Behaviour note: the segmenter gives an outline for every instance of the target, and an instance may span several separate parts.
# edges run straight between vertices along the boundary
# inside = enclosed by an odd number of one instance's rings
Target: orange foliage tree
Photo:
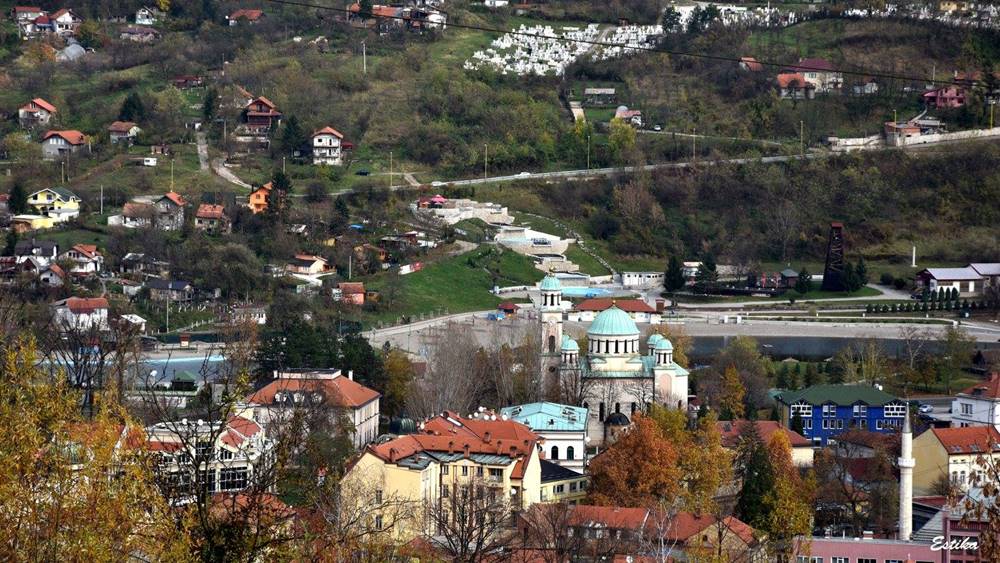
[[[659,426],[650,418],[637,414],[631,429],[625,433],[613,444],[593,459],[589,467],[591,475],[590,502],[598,505],[639,507],[652,506],[664,499],[672,499],[679,494],[681,477],[677,462],[678,456],[673,444],[668,440]]]

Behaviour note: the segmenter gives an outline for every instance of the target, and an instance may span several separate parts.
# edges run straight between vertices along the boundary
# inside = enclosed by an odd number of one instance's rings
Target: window
[[[902,560],[888,559],[884,561],[886,562],[884,563],[903,563]]]
[[[469,467],[464,465],[461,467],[462,471],[462,475],[463,477],[468,476],[468,473]]]
[[[219,453],[219,460],[226,461],[234,459],[234,453],[229,450],[224,448],[220,448]]]
[[[605,418],[605,405],[602,401],[599,405],[599,421],[603,422]]]
[[[806,429],[812,429],[813,426],[811,417],[807,419],[803,420],[803,428]]]
[[[248,472],[246,468],[227,468],[220,471],[220,491],[240,490],[246,488],[248,480]]]
[[[570,491],[573,492],[577,491],[577,482],[574,482],[570,483]]]
[[[863,429],[867,429],[867,419],[861,419],[860,422],[860,428]]]
[[[837,409],[836,405],[831,405],[823,405],[823,416],[826,417],[831,417],[831,418],[836,416],[836,409]]]
[[[196,458],[200,460],[206,460],[211,459],[213,451],[213,443],[206,441],[198,441],[196,444]]]
[[[882,420],[877,420],[876,423],[876,430],[882,430],[884,426],[884,424]]]
[[[502,470],[498,468],[489,468],[489,479],[492,481],[498,481],[502,480]]]
[[[876,559],[866,558],[859,558],[856,563],[878,563]]]
[[[804,403],[798,403],[790,406],[790,416],[797,414],[804,419],[808,419],[812,417],[812,406],[808,404]]]
[[[207,492],[214,493],[216,489],[216,473],[214,469],[212,470],[199,470],[199,479],[202,487],[204,487]]]
[[[559,451],[558,446],[552,446],[551,450],[550,459],[553,460],[558,460],[559,458]]]
[[[867,417],[867,405],[854,405],[853,409],[853,413],[854,417]]]
[[[823,563],[823,558],[821,557],[812,557],[811,559],[811,563]]]
[[[826,419],[822,420],[822,427],[824,430],[829,429],[829,423],[830,421]]]
[[[964,415],[972,415],[973,411],[973,405],[971,404],[965,403],[961,403],[961,414]]]
[[[587,487],[587,481],[584,480],[579,482],[579,487],[581,491],[586,489]]]
[[[615,403],[615,413],[620,415],[621,411],[620,403]]]
[[[849,558],[843,557],[832,557],[831,559],[831,563],[849,563]]]
[[[835,422],[837,422],[837,428],[839,429],[843,429],[844,427],[844,421],[843,419],[839,419]]]
[[[375,520],[375,529],[378,530],[382,530],[383,526],[383,520],[381,515],[376,515]]]
[[[902,418],[906,413],[906,406],[902,404],[886,404],[883,410],[885,417],[890,418]]]
[[[566,459],[569,460],[574,460],[575,458],[575,450],[573,446],[568,446],[566,452]]]
[[[449,475],[449,466],[447,465],[442,465],[441,468],[441,474],[444,475]]]
[[[806,556],[797,556],[796,561],[796,563],[808,563],[810,559]]]
[[[635,414],[638,408],[638,406],[636,402],[632,402],[631,405],[631,409],[630,414],[633,415]]]
[[[442,485],[441,494],[442,498],[449,498],[450,494],[450,486],[446,484]]]
[[[556,485],[554,488],[555,493],[560,494],[564,493],[565,489],[565,485],[559,484],[561,485]]]
[[[382,502],[382,497],[383,493],[382,490],[376,490],[375,495],[375,500],[377,504],[381,504]]]
[[[477,478],[478,477],[482,477],[484,474],[484,468],[481,466],[477,466],[476,471]]]

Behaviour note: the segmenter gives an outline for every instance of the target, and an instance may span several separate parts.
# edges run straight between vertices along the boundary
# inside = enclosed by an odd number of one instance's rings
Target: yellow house
[[[51,218],[56,222],[66,221],[79,215],[80,211],[80,198],[68,189],[61,187],[56,187],[40,190],[29,195],[27,202],[40,214]]]
[[[425,422],[417,433],[403,436],[382,444],[368,446],[346,473],[342,489],[355,491],[354,502],[366,504],[368,516],[376,529],[383,529],[397,540],[407,541],[423,533],[435,533],[442,520],[457,518],[459,513],[481,512],[484,518],[507,519],[541,500],[541,479],[540,438],[524,425],[485,412],[468,419],[447,411],[441,415]]]
[[[11,223],[13,230],[19,234],[30,231],[53,228],[56,222],[51,218],[46,216],[27,214],[23,215],[18,215],[13,217]]]
[[[544,503],[561,503],[576,504],[586,497],[590,477],[547,460],[543,459],[541,463],[541,482],[540,501]]]
[[[992,457],[993,463],[1000,463],[1000,433],[992,426],[972,426],[956,428],[931,428],[913,440],[913,457],[916,462],[913,479],[914,492],[917,496],[930,494],[936,482],[946,476],[955,485],[963,489],[968,487],[974,476],[985,468],[978,458],[986,456]]]

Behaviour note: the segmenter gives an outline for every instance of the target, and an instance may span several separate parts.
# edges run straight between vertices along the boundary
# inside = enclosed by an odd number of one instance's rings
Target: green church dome
[[[617,306],[614,305],[597,315],[588,330],[588,335],[603,336],[635,336],[640,333],[635,323],[629,314],[620,309]]]
[[[540,289],[543,291],[562,291],[561,283],[558,278],[550,274],[545,276],[541,282]]]

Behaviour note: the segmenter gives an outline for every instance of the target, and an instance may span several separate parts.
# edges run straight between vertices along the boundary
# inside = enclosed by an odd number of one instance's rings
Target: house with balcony
[[[958,393],[953,401],[951,410],[952,426],[957,427],[980,426],[992,426],[1000,431],[1000,372],[992,372],[987,380],[969,387]]]
[[[18,109],[18,118],[20,126],[27,129],[33,128],[37,126],[48,126],[54,116],[57,112],[57,108],[42,98],[35,98]]]
[[[82,276],[95,275],[103,270],[104,257],[97,249],[96,245],[84,244],[76,244],[68,250],[59,255],[58,260],[73,263],[69,273]]]
[[[81,199],[74,193],[63,187],[54,187],[40,190],[29,195],[27,202],[40,215],[50,218],[56,223],[68,221],[79,216]]]
[[[184,302],[191,301],[194,297],[194,288],[189,282],[177,280],[155,279],[150,279],[143,284],[149,291],[151,301],[168,302]]]
[[[205,231],[211,233],[228,233],[231,228],[230,218],[226,215],[224,206],[211,204],[200,204],[195,214],[194,225],[196,229]]]
[[[273,186],[273,182],[267,182],[267,183],[253,190],[249,195],[247,205],[254,214],[262,213],[267,210],[269,196]]]
[[[913,457],[916,461],[916,470],[913,477],[914,495],[931,495],[936,483],[944,478],[960,489],[967,490],[976,484],[974,476],[983,476],[987,468],[1000,462],[1000,433],[995,426],[971,426],[959,428],[931,428],[913,439]]]
[[[54,324],[60,331],[81,330],[103,330],[107,328],[108,322],[109,305],[107,299],[102,297],[92,298],[71,297],[51,303],[50,307]]]
[[[50,16],[54,32],[62,36],[74,36],[76,32],[83,20],[75,14],[72,10],[63,8],[57,11]]]
[[[312,153],[314,165],[330,165],[339,166],[343,164],[342,153],[344,135],[331,127],[327,126],[313,133],[312,138]]]
[[[499,411],[502,416],[526,425],[544,440],[544,456],[549,462],[583,473],[586,463],[586,448],[590,441],[587,435],[588,410],[585,408],[549,402],[540,402],[503,408]]]
[[[86,138],[84,134],[75,130],[50,130],[45,133],[42,140],[42,154],[44,159],[49,160],[54,160],[77,152],[83,148],[86,144]]]
[[[336,426],[343,416],[350,420],[351,438],[356,448],[363,448],[378,437],[381,394],[355,381],[351,370],[345,375],[338,369],[316,370],[305,369],[278,371],[275,379],[246,398],[244,402],[246,408],[253,412],[252,418],[267,427],[290,420],[294,412],[309,409],[321,409],[325,411],[330,422]]]
[[[136,123],[128,121],[114,121],[108,128],[110,142],[114,144],[121,143],[132,144],[137,136],[141,133],[141,128],[138,127]]]
[[[938,109],[957,108],[965,106],[967,96],[967,92],[962,86],[945,86],[925,92],[922,96],[923,101],[928,108]]]
[[[802,421],[802,435],[817,445],[826,446],[829,440],[844,432],[855,429],[884,433],[899,432],[907,409],[904,402],[874,386],[863,384],[825,384],[816,385],[797,391],[784,391],[776,397],[783,427],[791,427],[792,418],[797,417]]]
[[[840,90],[843,85],[843,74],[835,68],[831,62],[825,59],[819,58],[806,58],[800,60],[798,64],[793,67],[794,72],[800,73],[808,84],[812,85],[816,93],[827,93]]]
[[[311,275],[315,275],[323,273],[331,269],[326,259],[320,256],[304,254],[297,254],[286,266],[286,271],[294,274]]]
[[[134,24],[145,26],[150,26],[154,25],[166,17],[165,13],[161,11],[156,7],[144,6],[137,10],[134,16]]]
[[[282,114],[277,108],[275,104],[265,97],[258,96],[246,104],[243,114],[244,122],[243,127],[248,133],[267,135],[275,127],[279,124]]]

